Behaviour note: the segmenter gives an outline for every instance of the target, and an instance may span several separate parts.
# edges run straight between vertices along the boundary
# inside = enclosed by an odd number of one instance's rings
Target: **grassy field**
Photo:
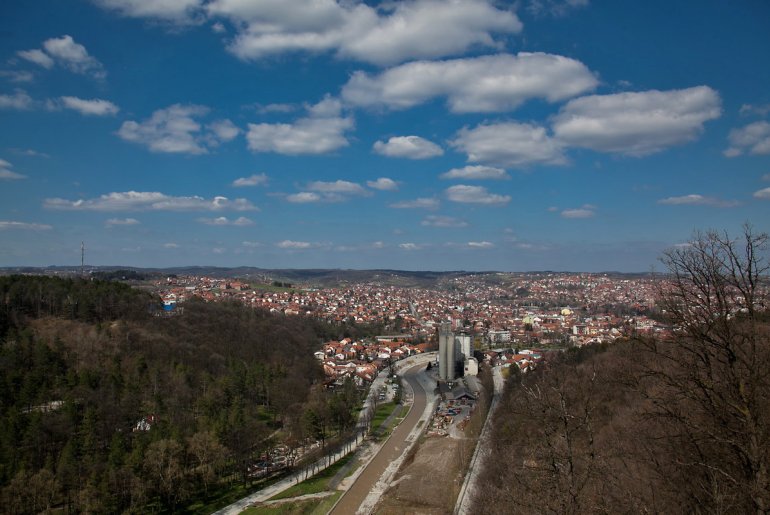
[[[377,409],[372,420],[371,429],[373,433],[377,431],[384,422],[390,415],[395,409],[397,405],[392,402],[384,403],[377,406]]]
[[[274,496],[270,500],[284,499],[322,492],[328,489],[329,482],[337,473],[341,469],[350,461],[354,458],[354,453],[351,453],[334,464],[312,477]]]
[[[289,501],[279,504],[254,507],[249,508],[241,513],[249,515],[322,515],[327,513],[334,505],[343,492],[337,491],[328,496],[320,498],[303,499],[294,501]]]

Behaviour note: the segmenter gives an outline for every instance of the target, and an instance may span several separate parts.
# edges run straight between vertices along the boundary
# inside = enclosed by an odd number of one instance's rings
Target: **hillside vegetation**
[[[268,437],[279,434],[285,442],[297,444],[308,436],[324,438],[335,426],[339,431],[350,424],[350,407],[358,401],[354,396],[341,400],[312,387],[322,378],[322,371],[313,356],[321,335],[334,329],[299,317],[276,316],[231,303],[186,302],[182,316],[161,317],[154,297],[118,283],[14,276],[0,278],[0,493],[4,512],[40,512],[55,506],[80,512],[171,511],[192,497],[229,483],[248,482],[247,469],[275,442]]]
[[[690,245],[669,251],[662,259],[671,272],[672,282],[660,292],[660,303],[676,330],[675,336],[665,341],[638,337],[611,347],[597,346],[572,350],[549,360],[534,373],[510,378],[494,420],[494,447],[482,475],[475,505],[477,513],[769,513],[770,507],[770,303],[763,281],[767,281],[767,235],[753,235],[749,226],[741,239],[733,240],[721,233],[698,234]]]

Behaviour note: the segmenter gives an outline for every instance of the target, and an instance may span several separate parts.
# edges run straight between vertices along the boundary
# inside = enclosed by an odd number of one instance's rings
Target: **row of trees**
[[[318,348],[320,332],[332,332],[334,328],[299,317],[276,316],[234,303],[187,302],[182,317],[153,317],[156,302],[148,294],[114,283],[17,276],[0,278],[0,500],[9,512],[36,512],[56,506],[83,512],[133,512],[172,510],[188,499],[235,482],[250,482],[249,468],[279,442],[299,446],[316,439],[324,441],[354,426],[353,409],[360,401],[356,387],[349,382],[336,394],[322,388],[323,372],[312,354]]]
[[[495,421],[494,448],[482,476],[476,504],[480,513],[692,512],[767,513],[770,509],[770,324],[768,289],[767,236],[747,228],[738,241],[720,233],[697,234],[690,245],[667,252],[662,259],[670,271],[670,281],[660,291],[661,306],[676,330],[672,339],[636,339],[618,344],[572,350],[552,358],[534,374],[510,379]]]

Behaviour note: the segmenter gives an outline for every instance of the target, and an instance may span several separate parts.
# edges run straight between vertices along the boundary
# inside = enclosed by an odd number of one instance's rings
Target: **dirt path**
[[[419,365],[406,371],[403,375],[404,380],[408,383],[413,392],[413,403],[408,415],[400,425],[396,427],[391,436],[365,469],[360,474],[354,483],[341,498],[335,507],[330,513],[336,515],[347,515],[358,512],[362,504],[374,489],[378,481],[392,463],[398,459],[404,451],[408,444],[407,439],[422,416],[427,402],[425,391],[415,376],[424,369],[424,365]],[[363,508],[364,513],[368,512],[367,508]]]

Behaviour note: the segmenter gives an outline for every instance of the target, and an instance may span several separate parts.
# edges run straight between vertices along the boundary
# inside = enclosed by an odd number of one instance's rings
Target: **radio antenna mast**
[[[84,243],[85,242],[81,241],[81,276],[85,278],[84,269],[84,256],[85,250]]]

